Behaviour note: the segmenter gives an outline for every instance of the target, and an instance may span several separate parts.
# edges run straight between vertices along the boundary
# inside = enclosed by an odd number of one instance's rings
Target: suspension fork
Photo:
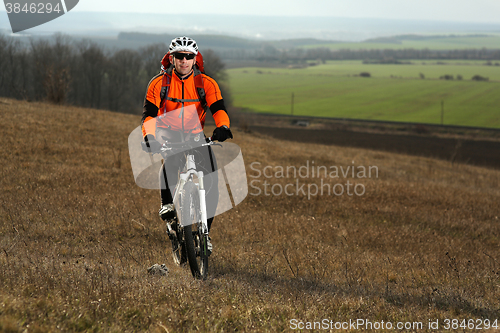
[[[206,205],[205,191],[204,186],[204,176],[203,171],[196,171],[196,165],[194,159],[194,155],[188,155],[186,163],[187,170],[197,175],[198,181],[198,187],[197,185],[198,190],[200,206],[201,215],[202,229],[203,234],[208,234],[207,218]]]
[[[177,200],[179,195],[182,191],[185,185],[185,184],[192,174],[195,173],[195,169],[194,156],[189,154],[186,157],[186,161],[184,170],[187,170],[185,171],[180,173],[179,178],[179,182],[175,190],[173,200],[174,204]]]
[[[201,215],[202,225],[202,230],[203,234],[208,235],[207,214],[206,205],[206,201],[204,185],[203,176],[203,171],[198,171],[198,188],[200,204]]]
[[[203,171],[196,171],[196,165],[194,159],[194,155],[188,154],[186,157],[186,164],[185,169],[186,171],[180,174],[180,178],[179,185],[175,192],[173,201],[176,202],[179,194],[183,189],[185,184],[192,175],[196,174],[198,181],[198,190],[200,205],[200,209],[202,226],[202,230],[203,234],[208,235],[207,213],[206,208],[206,202],[204,184],[204,176]]]

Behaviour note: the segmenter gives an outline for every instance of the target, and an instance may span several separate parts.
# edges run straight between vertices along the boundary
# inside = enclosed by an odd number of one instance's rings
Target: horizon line
[[[411,22],[425,22],[458,24],[459,23],[473,24],[496,25],[500,26],[500,21],[496,22],[492,21],[464,21],[459,19],[453,20],[442,20],[422,18],[411,18],[409,19],[405,18],[383,17],[362,17],[340,16],[321,15],[317,16],[309,15],[268,15],[264,14],[260,15],[256,14],[239,14],[218,13],[209,15],[214,16],[234,16],[243,17],[276,18],[305,18],[328,19],[337,19],[360,20],[383,20]],[[71,13],[90,14],[123,14],[146,15],[164,15],[164,13],[143,12],[121,11],[93,11],[73,9]],[[179,15],[195,15],[206,16],[206,13],[182,13]],[[5,9],[0,9],[0,13],[7,13]]]

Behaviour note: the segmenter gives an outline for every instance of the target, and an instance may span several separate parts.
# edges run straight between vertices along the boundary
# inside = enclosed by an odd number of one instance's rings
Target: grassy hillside
[[[2,123],[0,159],[0,331],[11,332],[138,332],[225,331],[266,332],[290,331],[295,319],[305,322],[329,319],[334,323],[360,319],[376,322],[407,323],[416,330],[419,322],[426,328],[429,320],[438,320],[442,330],[446,319],[472,319],[476,322],[500,319],[500,256],[498,252],[500,237],[500,171],[449,163],[444,161],[357,149],[279,141],[234,130],[235,142],[241,146],[251,184],[248,197],[236,208],[216,218],[212,233],[214,252],[211,258],[211,274],[206,282],[194,281],[187,267],[174,267],[164,228],[157,216],[159,193],[138,188],[134,183],[127,152],[127,136],[138,124],[140,117],[86,109],[0,99],[0,119]],[[330,174],[305,178],[275,175],[280,166],[300,168],[306,164],[325,167],[376,166],[379,172],[370,178],[348,175],[335,178]],[[280,187],[298,183],[313,191],[315,186],[355,184],[366,191],[363,195],[308,195],[299,191],[291,195],[265,196],[265,180],[276,194]],[[166,263],[170,270],[168,277],[149,276],[145,269],[155,263]],[[269,178],[260,173],[267,165],[274,175]]]
[[[234,105],[260,112],[291,114],[291,96],[294,92],[294,115],[300,115],[431,123],[441,123],[441,102],[444,101],[444,124],[500,128],[500,120],[498,110],[500,103],[498,91],[500,87],[500,66],[488,66],[479,62],[416,62],[406,65],[388,65],[364,64],[359,61],[333,61],[323,65],[299,69],[275,68],[241,68],[228,70],[234,99]],[[489,82],[470,81],[475,74],[490,78]],[[438,80],[443,75],[462,76],[463,80]],[[356,76],[363,72],[371,73],[371,77],[367,78]],[[420,79],[420,74],[424,75],[425,79]]]

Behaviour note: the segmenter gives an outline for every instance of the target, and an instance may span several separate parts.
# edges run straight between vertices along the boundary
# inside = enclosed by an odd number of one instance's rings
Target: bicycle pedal
[[[171,232],[168,232],[167,230],[167,234],[169,238],[171,241],[177,238],[176,237],[175,231]]]
[[[170,239],[171,239],[177,236],[177,231],[176,233],[177,227],[175,224],[176,223],[167,222],[166,225],[167,229],[167,233]]]

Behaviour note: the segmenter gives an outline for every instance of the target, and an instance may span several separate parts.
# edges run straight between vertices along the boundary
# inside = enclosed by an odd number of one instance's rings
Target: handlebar
[[[212,140],[212,137],[206,137],[206,143],[199,144],[200,142],[189,141],[174,143],[164,143],[159,150],[152,151],[150,147],[147,147],[145,140],[141,142],[141,146],[143,151],[154,154],[159,153],[163,153],[175,150],[185,149],[189,149],[207,146],[214,145],[221,145]]]

